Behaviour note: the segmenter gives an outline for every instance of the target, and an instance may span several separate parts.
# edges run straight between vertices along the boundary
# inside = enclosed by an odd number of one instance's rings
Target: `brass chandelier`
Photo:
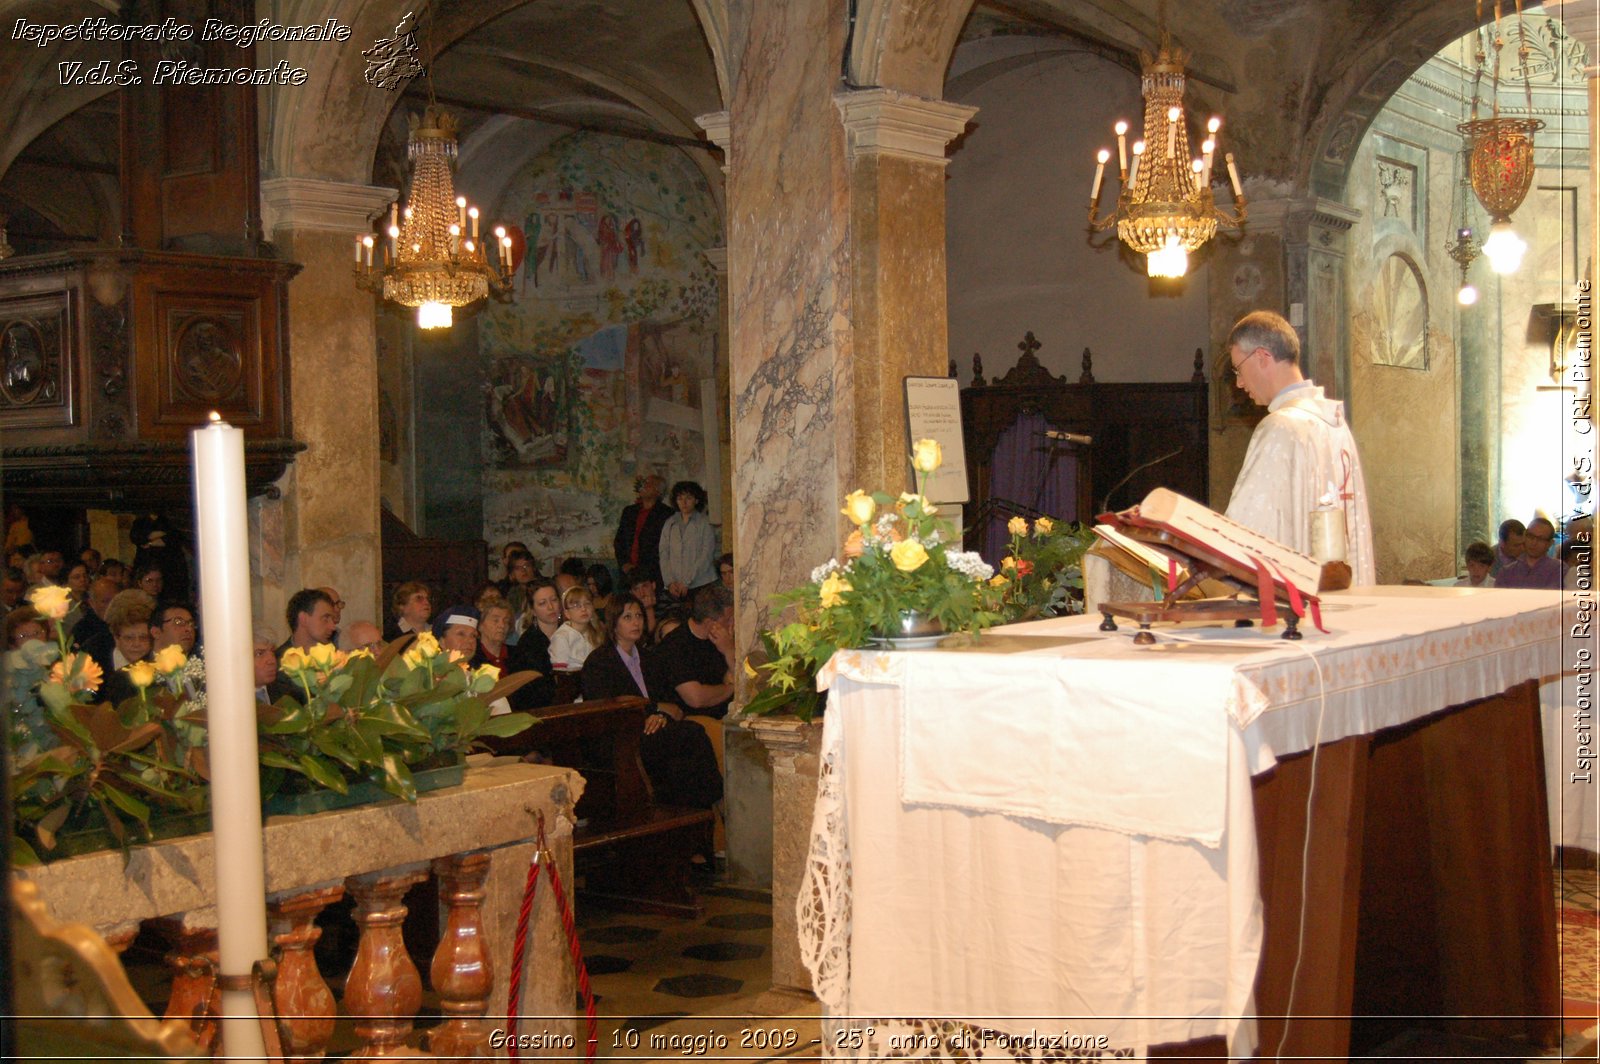
[[[457,153],[457,124],[454,117],[431,103],[422,116],[411,115],[408,155],[413,164],[411,187],[402,210],[398,201],[391,206],[389,222],[375,265],[375,239],[370,233],[356,238],[356,279],[361,288],[380,293],[385,300],[416,310],[420,329],[450,328],[454,309],[471,307],[489,297],[508,303],[513,296],[511,239],[502,225],[493,230],[492,251],[479,236],[479,209],[454,192],[452,169]]]
[[[1494,63],[1491,92],[1491,117],[1479,119],[1479,90],[1487,59],[1480,36],[1476,54],[1476,73],[1470,120],[1457,126],[1467,143],[1470,159],[1468,166],[1469,178],[1473,192],[1490,217],[1489,234],[1481,248],[1494,273],[1511,274],[1520,264],[1528,245],[1512,230],[1511,215],[1520,206],[1530,188],[1535,168],[1533,137],[1545,124],[1539,119],[1503,117],[1500,113],[1498,93],[1500,81],[1501,54],[1505,43],[1501,30],[1502,0],[1494,0]],[[1522,0],[1515,0],[1519,39],[1518,53],[1524,74],[1528,114],[1532,114],[1531,82],[1528,78],[1529,49],[1522,19]],[[1482,0],[1477,0],[1478,22],[1482,22]]]
[[[1154,58],[1144,54],[1141,90],[1145,103],[1143,137],[1132,144],[1132,166],[1128,166],[1127,121],[1116,122],[1119,190],[1114,211],[1100,215],[1099,200],[1110,149],[1099,150],[1088,215],[1091,232],[1103,232],[1115,224],[1119,238],[1134,252],[1146,255],[1149,277],[1176,278],[1186,274],[1189,253],[1201,247],[1216,234],[1219,224],[1237,228],[1247,220],[1247,206],[1232,152],[1224,155],[1235,206],[1232,214],[1216,204],[1212,190],[1212,169],[1222,120],[1210,117],[1199,157],[1190,156],[1188,125],[1184,109],[1186,50],[1172,47],[1163,20],[1160,51]]]

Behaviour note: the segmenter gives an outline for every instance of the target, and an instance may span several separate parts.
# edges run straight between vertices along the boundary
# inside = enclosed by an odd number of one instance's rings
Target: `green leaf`
[[[13,833],[11,840],[11,847],[10,862],[13,867],[28,867],[42,865],[43,862],[38,855],[26,841]]]
[[[150,807],[145,803],[118,788],[107,783],[99,789],[109,801],[122,811],[142,824],[148,824],[150,813]]]
[[[383,759],[382,766],[384,778],[383,786],[386,791],[415,805],[417,798],[414,780],[408,768],[396,755],[386,754]]]
[[[262,749],[259,754],[259,759],[262,765],[278,768],[291,770],[299,772],[303,770],[299,760],[274,749]]]
[[[519,734],[537,722],[537,718],[531,714],[523,712],[515,712],[489,717],[473,734],[491,736],[503,738]]]
[[[324,788],[343,794],[348,793],[348,785],[343,777],[328,762],[309,754],[301,756],[295,766],[309,778]]]

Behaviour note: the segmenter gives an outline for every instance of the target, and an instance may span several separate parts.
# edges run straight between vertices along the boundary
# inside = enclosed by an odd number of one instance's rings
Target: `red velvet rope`
[[[508,1054],[513,1061],[520,1060],[517,1035],[522,973],[528,927],[542,863],[549,863],[551,886],[555,893],[585,1008],[587,1036],[584,1060],[595,1059],[598,1042],[598,1027],[595,1003],[586,966],[576,932],[573,913],[562,885],[557,867],[547,844],[542,810],[537,816],[537,832],[536,849],[530,865],[515,932],[508,1002]]]

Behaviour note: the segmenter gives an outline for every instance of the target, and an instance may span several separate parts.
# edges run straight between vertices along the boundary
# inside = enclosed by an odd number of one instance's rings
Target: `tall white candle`
[[[208,740],[218,923],[219,975],[248,977],[257,961],[268,957],[264,863],[254,685],[243,431],[228,425],[213,411],[209,426],[191,432],[203,639],[206,657]],[[221,1004],[223,1050],[233,1059],[262,1059],[266,1052],[251,992],[223,990]]]

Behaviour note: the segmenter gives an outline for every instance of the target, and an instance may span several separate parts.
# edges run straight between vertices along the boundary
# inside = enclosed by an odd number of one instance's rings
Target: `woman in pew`
[[[477,631],[477,648],[470,665],[475,669],[484,664],[490,664],[499,669],[503,675],[511,671],[508,667],[511,648],[506,641],[511,625],[511,610],[503,601],[494,601],[481,608],[481,617]]]
[[[645,722],[639,751],[658,804],[710,808],[723,797],[723,782],[709,738],[699,725],[684,720],[680,709],[669,703],[657,703]],[[585,701],[624,696],[653,697],[648,689],[639,648],[645,625],[643,605],[632,594],[614,595],[612,617],[608,625],[609,641],[592,652],[586,659],[581,678]]]
[[[541,579],[529,585],[528,608],[517,622],[522,631],[521,636],[508,654],[508,670],[512,673],[531,670],[540,673],[540,679],[524,686],[511,696],[511,706],[517,710],[529,710],[553,704],[555,700],[555,682],[550,654],[550,640],[561,625],[560,603],[554,584],[548,580]]]

